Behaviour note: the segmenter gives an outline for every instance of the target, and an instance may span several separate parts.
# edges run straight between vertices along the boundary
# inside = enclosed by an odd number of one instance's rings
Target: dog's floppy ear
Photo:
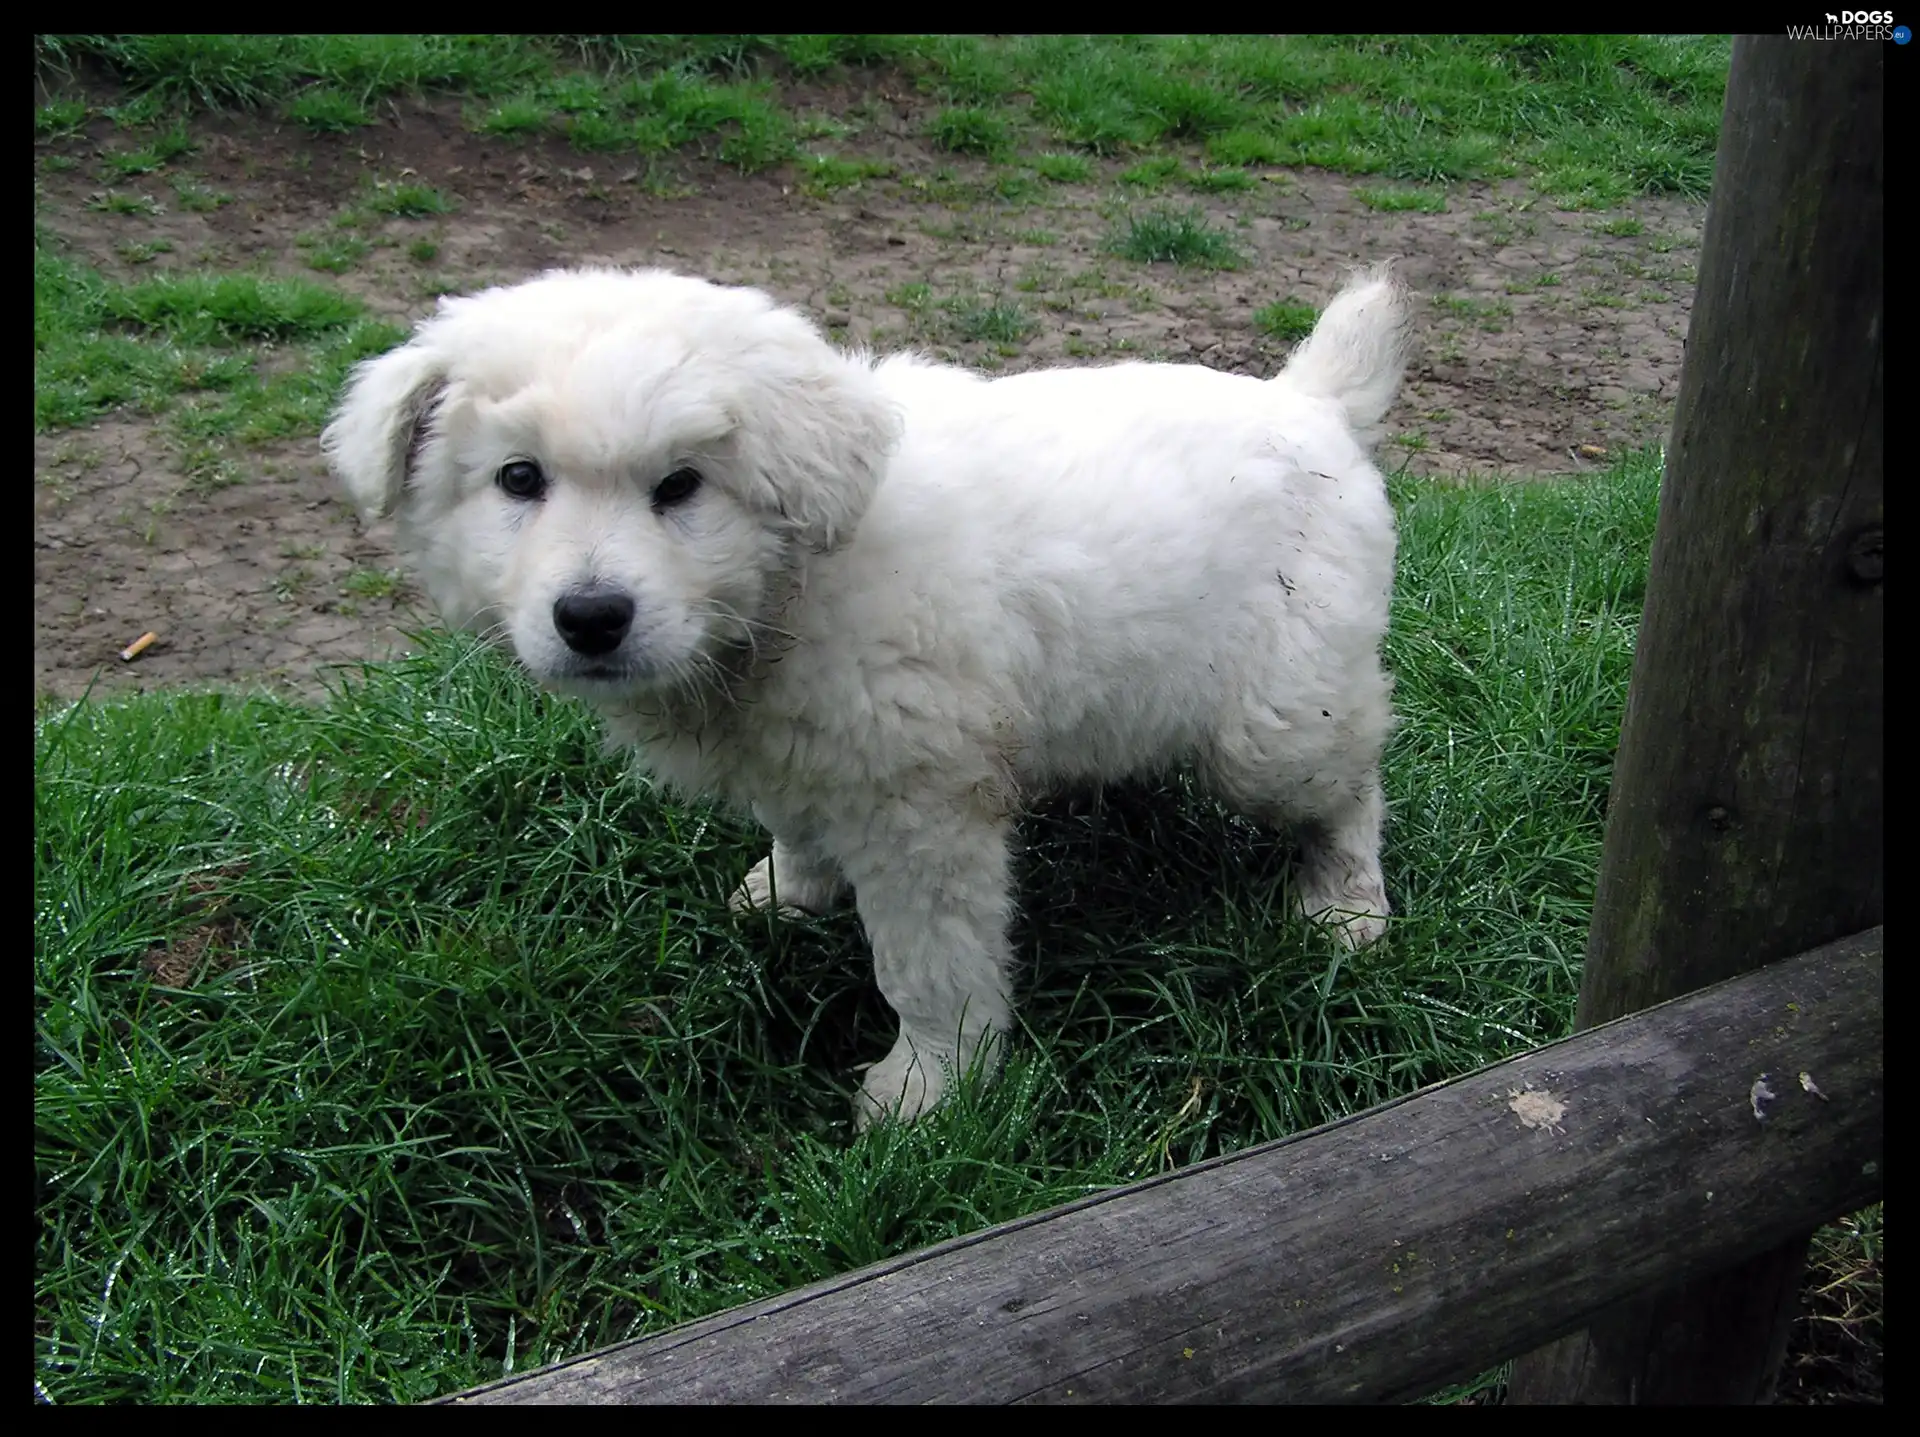
[[[799,361],[783,374],[767,376],[763,387],[740,406],[739,454],[762,496],[791,523],[802,543],[817,551],[828,551],[849,540],[884,474],[901,429],[899,415],[864,358],[843,355],[812,334],[810,346],[788,358]]]
[[[426,430],[443,395],[447,381],[445,360],[438,352],[415,341],[356,366],[342,401],[322,435],[322,447],[330,466],[365,519],[373,520],[388,514],[399,501]]]

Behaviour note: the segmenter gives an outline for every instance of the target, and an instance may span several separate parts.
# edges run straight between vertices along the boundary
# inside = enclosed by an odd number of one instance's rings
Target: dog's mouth
[[[575,686],[598,691],[611,687],[629,688],[648,685],[658,677],[651,666],[613,659],[577,659],[550,669],[540,676],[555,687]]]
[[[630,654],[584,655],[575,653],[528,666],[536,679],[549,689],[583,699],[640,698],[677,687],[687,677],[681,667]]]

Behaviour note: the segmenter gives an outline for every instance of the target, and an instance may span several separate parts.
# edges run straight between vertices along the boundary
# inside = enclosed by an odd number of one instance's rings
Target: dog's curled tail
[[[1379,439],[1381,422],[1397,393],[1405,362],[1409,314],[1408,294],[1385,263],[1356,273],[1323,312],[1310,335],[1294,351],[1279,379],[1300,393],[1335,400],[1343,406],[1356,436],[1369,447]]]

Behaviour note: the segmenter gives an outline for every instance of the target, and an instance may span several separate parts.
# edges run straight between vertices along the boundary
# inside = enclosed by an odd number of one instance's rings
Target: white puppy
[[[852,891],[872,945],[879,987],[901,1020],[895,1047],[866,1073],[858,1114],[916,1116],[937,1102],[954,1069],[993,1057],[1010,1022],[1008,847],[1024,800],[1041,789],[1190,765],[1234,809],[1299,833],[1298,901],[1358,946],[1384,930],[1379,762],[1392,717],[1379,649],[1387,623],[1396,534],[1384,486],[1365,449],[1399,385],[1406,304],[1384,269],[1355,278],[1273,381],[1155,363],[1053,370],[992,380],[916,357],[850,357],[764,294],[656,271],[581,270],[445,301],[404,346],[360,366],[322,442],[364,515],[395,511],[401,544],[446,620],[506,639],[542,684],[586,700],[658,776],[683,791],[748,805],[773,837],[771,854],[747,875],[734,903],[823,910]]]

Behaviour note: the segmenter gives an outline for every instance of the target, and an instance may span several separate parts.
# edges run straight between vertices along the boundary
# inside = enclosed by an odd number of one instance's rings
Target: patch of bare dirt
[[[1101,162],[1091,184],[1055,186],[1024,172],[934,153],[917,138],[916,102],[875,89],[821,100],[861,106],[860,135],[822,148],[891,163],[894,173],[830,195],[810,194],[793,167],[747,177],[695,159],[646,168],[631,157],[578,154],[553,138],[514,143],[469,134],[454,101],[404,102],[357,134],[317,137],[255,117],[213,117],[193,123],[198,150],[162,172],[112,186],[151,197],[159,214],[118,214],[88,206],[106,187],[99,156],[140,142],[97,119],[82,136],[39,143],[37,219],[77,256],[117,279],[207,265],[331,280],[399,324],[427,314],[436,296],[571,263],[658,264],[761,287],[809,312],[848,344],[925,347],[997,371],[1153,357],[1263,375],[1277,371],[1291,345],[1258,329],[1253,313],[1279,299],[1324,304],[1351,265],[1394,256],[1423,301],[1415,356],[1382,461],[1432,476],[1553,474],[1589,469],[1664,437],[1678,378],[1703,208],[1678,202],[1643,202],[1630,217],[1556,212],[1515,184],[1459,187],[1439,214],[1369,208],[1366,184],[1314,171],[1262,173],[1252,189],[1201,197],[1178,187],[1141,195],[1115,183],[1124,162]],[[379,531],[364,533],[334,494],[311,438],[234,452],[219,484],[188,474],[165,421],[122,414],[35,440],[36,692],[61,696],[205,682],[264,682],[311,694],[323,665],[393,653],[406,627],[429,623]],[[1196,207],[1239,245],[1246,263],[1226,272],[1130,263],[1105,249],[1119,214],[1161,206]],[[457,202],[450,215],[363,222],[372,249],[344,276],[313,275],[302,243],[336,234],[376,181],[428,183]],[[181,180],[231,198],[204,212],[176,202]],[[981,317],[991,305],[1017,305],[1023,335]],[[148,629],[160,639],[132,664],[117,653]]]

